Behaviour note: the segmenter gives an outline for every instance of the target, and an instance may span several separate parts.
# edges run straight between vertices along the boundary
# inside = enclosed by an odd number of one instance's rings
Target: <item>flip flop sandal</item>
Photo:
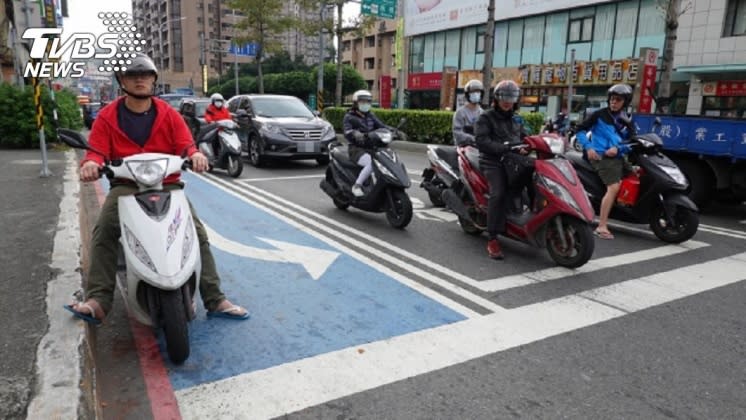
[[[79,307],[87,308],[91,312],[87,314],[77,311],[73,307],[73,305],[63,305],[63,308],[67,310],[72,313],[75,317],[85,321],[90,324],[95,325],[99,325],[102,323],[101,319],[95,318],[96,311],[92,306],[84,302],[80,302],[76,304],[78,308]]]
[[[612,233],[608,232],[604,232],[597,230],[595,230],[593,234],[601,239],[607,240],[611,240],[614,239],[614,235]]]
[[[242,314],[234,314],[235,311],[246,310],[238,306],[234,305],[221,311],[208,311],[207,316],[211,318],[221,318],[237,320],[246,320],[250,318],[248,311]]]

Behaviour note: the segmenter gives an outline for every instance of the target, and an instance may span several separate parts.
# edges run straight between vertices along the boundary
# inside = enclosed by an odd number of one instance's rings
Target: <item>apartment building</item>
[[[351,32],[343,35],[342,46],[342,63],[353,67],[362,75],[366,82],[368,90],[373,94],[374,102],[381,102],[383,89],[385,97],[392,98],[397,87],[397,72],[394,64],[396,49],[395,45],[396,33],[396,20],[380,19],[361,37]]]
[[[165,91],[169,91],[181,87],[191,87],[197,92],[201,92],[202,80],[202,69],[200,59],[204,56],[208,78],[213,78],[232,69],[235,64],[254,62],[254,57],[232,54],[227,52],[231,41],[239,34],[234,25],[245,17],[240,13],[229,8],[222,0],[133,0],[133,13],[136,25],[147,42],[147,52],[160,68]],[[318,63],[318,36],[308,36],[296,27],[277,36],[292,59],[301,54],[308,63]],[[284,14],[297,17],[307,21],[318,21],[320,14],[305,11],[293,0],[284,0]]]

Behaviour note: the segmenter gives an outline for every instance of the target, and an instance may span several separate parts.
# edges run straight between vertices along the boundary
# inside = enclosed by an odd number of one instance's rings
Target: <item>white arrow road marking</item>
[[[737,255],[639,278],[568,296],[379,341],[360,345],[176,391],[176,398],[184,418],[234,418],[239,413],[250,413],[252,418],[272,418],[419,375],[586,327],[710,290],[743,281],[745,276],[746,254]]]
[[[304,246],[258,237],[256,238],[279,249],[271,250],[251,247],[224,237],[203,223],[212,245],[224,251],[238,256],[267,261],[301,264],[310,275],[316,280],[320,278],[340,254],[337,252]]]

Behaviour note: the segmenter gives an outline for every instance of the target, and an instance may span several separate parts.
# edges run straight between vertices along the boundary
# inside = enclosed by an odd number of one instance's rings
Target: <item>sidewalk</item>
[[[87,417],[78,410],[82,399],[80,369],[84,328],[63,315],[61,304],[70,302],[72,292],[80,286],[80,274],[76,271],[79,265],[79,245],[74,236],[79,230],[77,202],[79,194],[69,189],[78,187],[77,178],[66,171],[73,152],[48,151],[50,177],[41,178],[41,151],[37,150],[0,150],[0,168],[4,169],[0,187],[3,199],[0,205],[0,246],[4,251],[0,259],[2,270],[0,300],[0,315],[4,326],[0,342],[0,419],[45,418],[72,418]]]

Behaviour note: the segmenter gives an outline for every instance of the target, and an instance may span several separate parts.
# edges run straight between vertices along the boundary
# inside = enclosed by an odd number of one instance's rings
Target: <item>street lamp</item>
[[[187,18],[185,16],[181,16],[181,17],[173,19],[169,19],[165,22],[161,23],[158,27],[159,41],[159,45],[160,65],[159,71],[162,72],[164,71],[163,50],[163,42],[162,35],[163,27],[168,24],[174,22],[184,20]],[[162,77],[160,77],[160,94],[163,94],[164,86]]]

